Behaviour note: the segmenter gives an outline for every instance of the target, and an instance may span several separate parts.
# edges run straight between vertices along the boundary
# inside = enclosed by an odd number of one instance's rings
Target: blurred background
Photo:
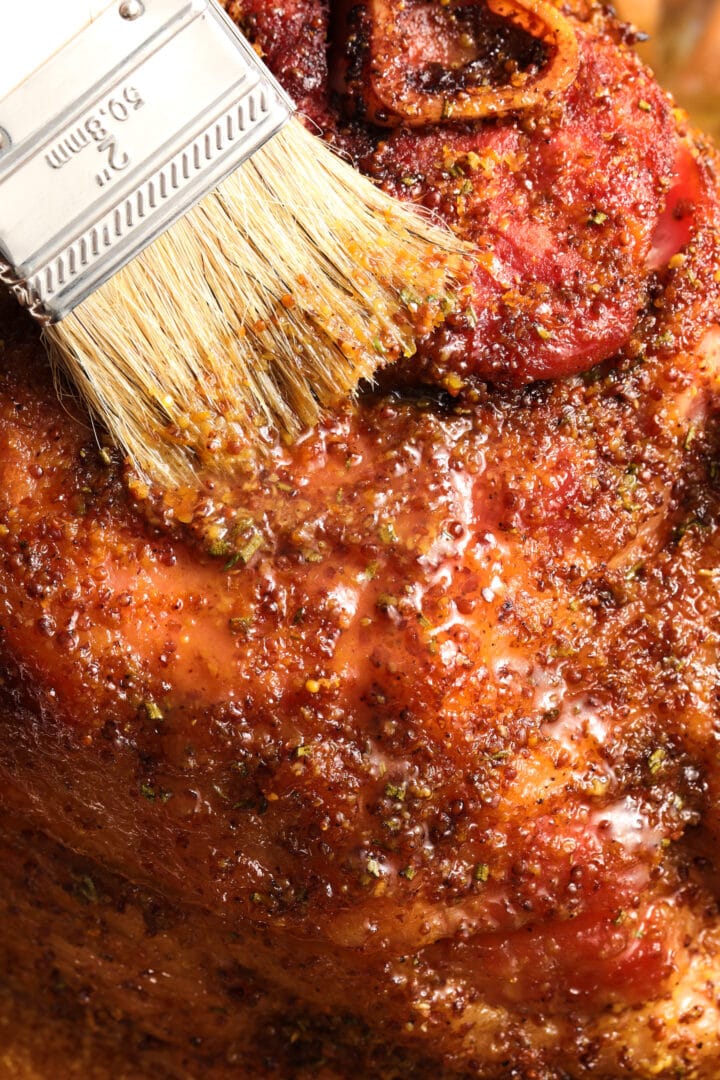
[[[615,6],[620,16],[651,35],[650,40],[637,49],[656,72],[662,84],[672,91],[680,104],[687,108],[696,124],[720,137],[720,0],[616,0]]]

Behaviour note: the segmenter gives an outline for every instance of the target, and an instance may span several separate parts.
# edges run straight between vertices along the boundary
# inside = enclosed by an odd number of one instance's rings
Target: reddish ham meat
[[[474,246],[479,264],[472,286],[419,351],[295,443],[179,493],[149,489],[94,435],[86,417],[58,403],[37,336],[24,317],[3,306],[0,384],[0,1002],[6,1002],[2,1074],[7,1080],[197,1078],[504,1080],[604,1080],[717,1076],[719,949],[717,686],[720,462],[716,159],[632,55],[623,29],[592,3],[551,9],[541,1],[396,5],[236,0],[228,7],[314,122],[388,190],[430,208]],[[486,114],[453,119],[453,103],[471,100]]]

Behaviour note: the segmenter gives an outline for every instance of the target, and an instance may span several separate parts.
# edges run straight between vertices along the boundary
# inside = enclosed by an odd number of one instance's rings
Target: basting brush
[[[64,4],[43,0],[0,16],[9,63],[0,86],[0,277],[42,325],[51,356],[140,472],[165,484],[184,484],[198,464],[225,467],[239,448],[256,447],[270,431],[294,435],[391,359],[412,355],[416,338],[443,320],[450,291],[466,269],[463,250],[450,234],[382,192],[307,130],[295,114],[293,104],[225,13],[211,0],[78,0]]]

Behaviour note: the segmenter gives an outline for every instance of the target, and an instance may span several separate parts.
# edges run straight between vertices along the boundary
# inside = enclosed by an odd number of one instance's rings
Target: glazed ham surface
[[[291,446],[277,445],[266,460],[240,459],[233,478],[207,475],[193,492],[157,492],[132,475],[79,413],[57,399],[40,344],[26,319],[3,307],[0,385],[0,806],[0,971],[14,1010],[37,1009],[41,1039],[8,1038],[3,1077],[335,1078],[714,1079],[720,1072],[720,930],[716,860],[720,799],[718,680],[719,359],[716,159],[632,54],[628,32],[591,3],[560,9],[538,2],[359,4],[233,0],[227,7],[315,124],[378,183],[440,215],[478,254],[472,292],[411,358]]]

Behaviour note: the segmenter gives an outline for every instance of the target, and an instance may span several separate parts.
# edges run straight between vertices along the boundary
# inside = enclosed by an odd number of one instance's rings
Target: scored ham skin
[[[339,410],[313,433],[180,501],[127,481],[113,456],[97,448],[87,421],[59,406],[37,340],[24,318],[4,309],[0,409],[0,627],[2,651],[0,949],[7,984],[79,1025],[115,1027],[140,1064],[132,1075],[317,1076],[519,1077],[525,1080],[685,1074],[709,1080],[717,1075],[717,878],[711,862],[718,831],[717,698],[718,330],[711,328],[716,294],[714,158],[693,144],[637,62],[595,26],[599,44],[583,70],[584,87],[616,70],[648,96],[621,156],[634,180],[613,193],[616,218],[571,230],[559,213],[595,181],[569,170],[559,191],[546,170],[560,140],[574,166],[580,145],[598,149],[578,91],[555,122],[556,145],[514,119],[483,128],[405,133],[338,133],[388,184],[416,160],[447,216],[448,177],[430,165],[440,146],[465,155],[522,143],[537,166],[561,241],[548,254],[548,281],[572,264],[581,278],[608,248],[628,271],[607,302],[623,331],[591,358],[613,361],[587,375],[521,388],[536,352],[521,347],[494,387],[480,382],[484,352],[466,364],[428,342],[414,369],[387,371],[381,390]],[[314,115],[334,122],[321,66],[326,29],[323,6],[245,4],[234,13],[287,80],[294,49]],[[516,172],[472,174],[476,242],[513,204],[519,292],[531,289],[541,220],[521,192],[527,162]],[[491,293],[481,276],[476,291],[488,348],[497,343]],[[567,333],[567,349],[541,372],[562,376],[578,365],[578,333]],[[550,293],[550,318],[562,317],[572,299]],[[443,389],[454,371],[464,384],[454,400]],[[592,307],[575,328],[592,338]]]

